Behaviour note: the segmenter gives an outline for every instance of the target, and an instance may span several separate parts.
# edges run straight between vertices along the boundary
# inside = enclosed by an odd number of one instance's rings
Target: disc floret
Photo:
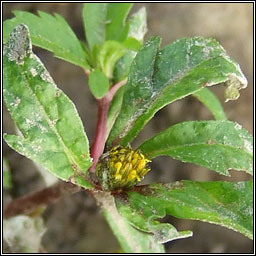
[[[118,146],[113,148],[107,153],[103,154],[96,168],[96,174],[102,186],[102,190],[109,190],[109,191],[127,188],[131,187],[135,185],[143,179],[146,174],[151,170],[147,165],[148,162],[151,162],[138,150],[133,150],[129,147],[124,147]]]

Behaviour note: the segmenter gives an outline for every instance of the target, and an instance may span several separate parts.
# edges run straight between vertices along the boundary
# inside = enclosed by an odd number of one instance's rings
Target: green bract
[[[5,134],[4,139],[11,148],[36,162],[62,180],[81,186],[92,193],[101,207],[104,215],[125,253],[164,253],[163,243],[192,236],[192,231],[186,230],[178,231],[173,225],[158,221],[168,214],[178,218],[199,220],[220,225],[237,231],[252,239],[253,235],[253,198],[252,181],[229,182],[221,181],[200,182],[194,181],[179,181],[172,183],[161,184],[137,185],[150,169],[146,164],[149,160],[162,155],[166,155],[181,161],[205,167],[223,175],[229,176],[229,170],[238,170],[253,175],[253,140],[251,135],[236,122],[228,121],[220,102],[207,87],[224,83],[224,94],[226,101],[238,99],[240,89],[247,87],[247,81],[237,63],[228,56],[223,48],[215,39],[202,37],[182,38],[160,49],[161,37],[152,37],[143,44],[143,39],[147,29],[145,7],[128,17],[132,3],[84,3],[82,13],[86,43],[80,42],[62,16],[38,12],[38,16],[27,12],[15,11],[15,17],[4,22],[3,85],[4,100],[8,110],[20,133],[16,135]],[[56,85],[41,61],[32,51],[32,44],[50,51],[57,57],[81,67],[89,77],[89,88],[99,104],[99,117],[95,141],[90,148],[81,120],[73,103]],[[157,112],[168,104],[190,95],[194,96],[206,106],[216,120],[182,122],[172,126],[144,142],[136,149],[131,149],[129,144]],[[4,165],[3,175],[5,188],[11,188],[11,178]],[[89,167],[92,172],[96,167],[98,179],[89,174]]]

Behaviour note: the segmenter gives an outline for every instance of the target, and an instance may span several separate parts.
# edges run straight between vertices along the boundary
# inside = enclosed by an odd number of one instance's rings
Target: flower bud
[[[96,167],[96,174],[101,184],[103,190],[111,191],[116,190],[122,189],[126,189],[135,185],[143,179],[144,177],[151,169],[147,167],[147,163],[151,161],[147,159],[139,150],[135,150],[135,151],[128,147],[117,146],[113,148],[108,152],[101,157]]]

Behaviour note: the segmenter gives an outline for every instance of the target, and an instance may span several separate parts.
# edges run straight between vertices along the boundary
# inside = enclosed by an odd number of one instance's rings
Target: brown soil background
[[[253,3],[146,3],[142,4],[136,3],[132,9],[132,13],[142,6],[146,7],[148,15],[148,31],[146,39],[153,35],[160,35],[163,39],[162,47],[181,37],[188,37],[197,35],[216,38],[227,51],[240,65],[248,81],[248,88],[242,91],[239,100],[224,104],[223,85],[212,89],[218,96],[222,102],[228,118],[239,123],[252,133],[253,127]],[[48,253],[113,253],[119,249],[118,243],[101,214],[93,199],[88,194],[82,192],[62,199],[48,208],[43,215],[48,229],[43,238],[43,246]],[[253,242],[242,235],[222,227],[196,221],[190,221],[167,217],[166,220],[175,225],[178,230],[192,229],[194,233],[194,237],[172,242],[166,244],[167,253],[253,253]],[[57,59],[50,53],[38,48],[33,49],[41,59],[58,85],[72,100],[75,104],[81,117],[91,144],[95,131],[97,108],[96,103],[88,90],[87,79],[80,68],[66,62]],[[228,178],[219,175],[212,171],[189,164],[185,164],[166,157],[160,157],[151,164],[152,170],[143,183],[158,182],[170,182],[183,179],[188,179],[201,181],[214,180],[249,180],[249,176],[241,172],[231,171],[232,177]],[[159,111],[139,135],[133,145],[137,145],[143,141],[173,124],[188,120],[212,119],[211,114],[202,104],[191,96],[170,105]],[[21,196],[31,192],[37,191],[44,187],[43,181],[32,162],[10,149],[4,141],[3,146],[3,155],[9,160],[15,189],[11,192],[13,197]],[[84,40],[84,35],[81,16],[82,4],[78,3],[53,4],[49,3],[3,3],[3,19],[12,18],[12,10],[24,10],[36,13],[37,9],[52,13],[59,13],[66,19],[80,39]],[[3,119],[3,132],[14,133],[13,124],[4,106]],[[9,197],[6,193],[6,201]]]

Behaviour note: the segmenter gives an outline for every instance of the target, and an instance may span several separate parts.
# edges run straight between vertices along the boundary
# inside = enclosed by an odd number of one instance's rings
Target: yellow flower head
[[[107,153],[103,154],[96,168],[96,174],[103,188],[101,189],[111,191],[131,187],[141,181],[144,177],[151,169],[147,167],[147,163],[151,161],[147,159],[139,150],[135,150],[135,151],[128,147],[117,146],[113,148]]]

